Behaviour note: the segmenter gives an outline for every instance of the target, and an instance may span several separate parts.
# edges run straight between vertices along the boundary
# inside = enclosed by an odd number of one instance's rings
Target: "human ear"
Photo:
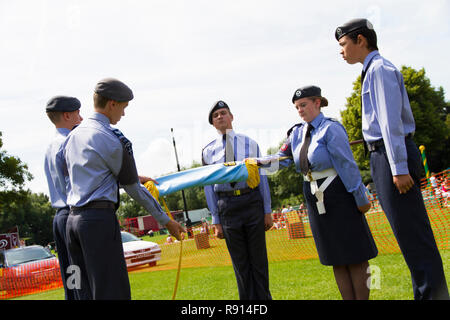
[[[367,39],[362,35],[360,33],[357,37],[357,45],[359,45],[361,47],[365,47],[367,43]]]

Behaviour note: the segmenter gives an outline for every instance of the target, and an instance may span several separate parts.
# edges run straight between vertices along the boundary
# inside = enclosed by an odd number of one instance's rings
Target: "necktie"
[[[225,134],[223,134],[223,142],[225,146],[225,158],[224,162],[232,162],[236,160],[235,158],[233,144],[233,139],[229,135]],[[236,183],[236,182],[231,182],[230,184],[233,189]]]
[[[307,174],[309,170],[309,163],[307,155],[308,155],[308,150],[311,140],[311,131],[314,127],[312,125],[308,123],[307,131],[300,152],[300,169],[303,175],[307,175]]]
[[[361,80],[360,78],[361,85],[361,91],[362,89],[362,88],[364,80],[366,73],[367,72],[363,69],[361,73]]]
[[[225,161],[223,162],[231,162],[235,161],[235,157],[233,147],[233,140],[229,135],[225,134],[223,134],[223,141],[225,148]]]

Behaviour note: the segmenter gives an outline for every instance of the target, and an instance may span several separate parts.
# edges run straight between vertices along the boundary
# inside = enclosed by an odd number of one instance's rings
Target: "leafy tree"
[[[444,91],[441,86],[437,89],[431,86],[430,81],[425,75],[425,71],[422,67],[418,72],[410,67],[403,66],[401,71],[405,79],[405,83],[416,124],[416,131],[414,139],[418,145],[424,145],[429,167],[431,171],[439,172],[447,168],[449,164],[450,156],[450,124],[446,121],[449,115],[450,103],[445,101]]]
[[[0,232],[3,232],[19,224],[15,218],[14,214],[11,212],[11,208],[16,208],[28,200],[29,192],[23,190],[22,188],[25,182],[30,180],[33,178],[26,165],[17,157],[10,155],[4,150],[2,150],[3,145],[2,134],[0,131]]]
[[[120,194],[120,206],[117,211],[117,215],[121,218],[129,218],[146,215],[148,214],[146,210],[129,196],[127,193],[124,193]]]
[[[346,109],[341,112],[342,123],[346,129],[350,141],[363,140],[361,117],[362,119],[361,108],[361,99],[360,92],[361,90],[360,79],[359,75],[353,84],[353,91],[350,97],[347,98]],[[351,146],[352,151],[356,162],[360,170],[363,181],[365,184],[371,181],[369,159],[365,155],[364,147],[362,143],[358,143]]]
[[[430,85],[430,81],[425,75],[425,71],[423,68],[418,71],[410,67],[402,66],[401,71],[404,78],[405,85],[416,124],[416,129],[414,139],[418,145],[424,145],[426,148],[426,154],[430,170],[437,172],[447,168],[450,157],[450,117],[449,115],[450,103],[445,101],[443,88],[436,89]],[[342,122],[347,131],[350,141],[362,139],[361,120],[360,75],[353,84],[353,91],[347,99],[346,109],[341,112]],[[360,169],[365,183],[370,181],[369,159],[364,154],[364,149],[362,144],[357,144],[352,146],[352,150],[356,161]]]
[[[2,138],[2,134],[0,131],[0,188],[7,188],[8,186],[15,187],[22,187],[26,180],[30,180],[34,177],[28,172],[28,168],[26,164],[22,163],[20,159],[16,157],[7,154],[6,151],[2,150],[3,144]]]
[[[21,190],[16,192],[15,196],[8,203],[3,203],[2,210],[0,213],[0,225],[2,230],[7,230],[12,228],[17,225],[19,228],[20,237],[29,239],[28,243],[32,243],[45,245],[53,241],[53,237],[52,228],[55,211],[52,207],[47,196],[41,193],[39,194],[34,194],[29,191],[25,191]]]
[[[23,186],[25,182],[31,180],[33,177],[29,171],[27,165],[22,162],[18,157],[8,155],[6,151],[1,149],[3,148],[2,134],[0,131],[0,216],[4,214],[2,207],[7,203],[21,198],[22,194],[20,190]],[[0,224],[0,231],[3,230]]]

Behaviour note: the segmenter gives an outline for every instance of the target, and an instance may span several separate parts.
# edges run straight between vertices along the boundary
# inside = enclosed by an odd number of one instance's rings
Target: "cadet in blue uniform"
[[[57,167],[62,164],[57,162],[57,154],[60,150],[67,136],[72,129],[82,121],[79,110],[81,106],[80,102],[77,98],[65,96],[55,96],[48,101],[46,108],[47,115],[56,128],[54,139],[48,147],[45,156],[44,168],[47,180],[49,190],[51,205],[57,210],[53,222],[53,233],[56,246],[63,284],[65,292],[65,300],[74,300],[74,291],[67,288],[66,277],[66,271],[70,264],[68,252],[66,245],[66,224],[69,213],[69,207],[66,202],[67,198],[66,189],[66,180],[64,176],[59,175]]]
[[[109,78],[100,81],[95,88],[94,99],[94,113],[70,133],[63,148],[63,154],[69,179],[67,202],[71,207],[67,225],[68,246],[73,265],[78,266],[81,278],[81,284],[77,291],[78,299],[131,299],[127,269],[123,252],[120,229],[115,213],[119,203],[119,183],[129,195],[146,209],[159,223],[167,228],[172,235],[179,239],[184,229],[176,222],[171,220],[144,186],[139,183],[131,143],[119,130],[112,127],[120,120],[128,103],[134,97],[131,89],[119,80]]]
[[[271,213],[271,204],[270,193],[266,175],[260,175],[260,185],[254,189],[250,189],[246,182],[241,182],[207,186],[204,188],[208,207],[212,215],[212,222],[215,228],[216,236],[221,239],[225,238],[235,272],[240,300],[265,300],[272,299],[269,288],[268,264],[265,237],[265,231],[269,230],[273,224]],[[205,147],[202,152],[202,165],[207,165],[226,162],[241,161],[247,158],[260,156],[259,148],[256,142],[244,135],[235,133],[232,127],[233,116],[227,104],[221,100],[214,104],[209,113],[209,122],[217,129],[219,136]]]
[[[377,36],[371,23],[365,19],[354,19],[337,28],[334,35],[342,48],[341,53],[348,64],[363,63],[363,69],[361,77],[362,97],[362,125],[363,137],[370,154],[370,163],[372,176],[381,206],[389,221],[411,273],[415,299],[448,299],[449,295],[440,255],[438,251],[420,189],[420,177],[423,171],[420,153],[413,140],[415,129],[415,123],[402,75],[394,65],[379,54],[377,44]]]
[[[265,158],[293,157],[279,162],[283,166],[287,166],[294,162],[296,169],[304,175],[303,193],[306,200],[310,225],[321,263],[325,265],[332,265],[336,281],[343,299],[347,300],[358,299],[368,299],[370,290],[367,286],[369,260],[375,257],[378,252],[364,215],[371,207],[366,195],[366,189],[362,181],[359,171],[352,154],[345,129],[340,123],[323,115],[320,108],[328,105],[328,101],[321,94],[321,88],[314,86],[305,86],[295,91],[292,101],[304,122],[296,125],[288,131],[288,137],[278,153]]]

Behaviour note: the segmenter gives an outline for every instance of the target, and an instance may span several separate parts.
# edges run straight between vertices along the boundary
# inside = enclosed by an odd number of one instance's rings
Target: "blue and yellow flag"
[[[185,189],[197,186],[203,186],[215,184],[220,184],[234,182],[247,181],[248,186],[251,188],[255,188],[259,185],[260,179],[257,162],[253,159],[247,159],[243,161],[216,164],[194,168],[179,172],[173,173],[162,177],[156,178],[159,184],[155,186],[152,182],[148,182],[144,185],[157,200],[159,196],[164,196]],[[155,187],[157,190],[157,196],[156,193]]]

